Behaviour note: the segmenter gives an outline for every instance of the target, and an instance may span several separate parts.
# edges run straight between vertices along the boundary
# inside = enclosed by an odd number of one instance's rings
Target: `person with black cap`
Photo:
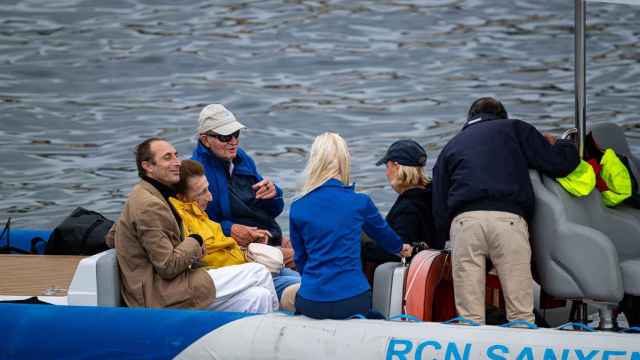
[[[504,106],[496,99],[485,97],[474,101],[469,110],[467,120],[461,131],[448,142],[442,150],[433,169],[433,213],[440,243],[448,237],[452,246],[452,266],[456,308],[460,316],[481,323],[485,322],[485,291],[486,259],[490,259],[497,270],[506,303],[507,319],[534,322],[533,307],[533,281],[531,273],[531,252],[527,222],[532,215],[534,203],[533,191],[529,176],[529,168],[540,170],[553,178],[564,177],[573,171],[580,161],[575,145],[567,140],[558,140],[551,134],[542,134],[533,126],[523,121],[510,119]]]
[[[387,215],[386,220],[390,226],[406,244],[412,244],[414,252],[431,247],[431,243],[435,236],[435,227],[432,214],[431,191],[431,185],[423,170],[426,163],[427,155],[423,147],[414,140],[400,140],[393,143],[382,158],[375,164],[379,166],[385,164],[387,178],[391,186],[399,195]],[[363,261],[381,264],[385,262],[401,260],[398,256],[386,252],[372,242],[364,241]]]

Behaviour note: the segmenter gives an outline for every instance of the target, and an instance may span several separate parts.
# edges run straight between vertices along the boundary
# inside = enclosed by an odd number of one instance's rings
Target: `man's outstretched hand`
[[[543,133],[544,138],[552,145],[554,145],[557,141],[557,137],[554,135],[550,133]]]
[[[271,199],[275,197],[277,193],[275,184],[268,178],[264,178],[264,179],[253,185],[252,187],[256,192],[256,199],[266,200]]]

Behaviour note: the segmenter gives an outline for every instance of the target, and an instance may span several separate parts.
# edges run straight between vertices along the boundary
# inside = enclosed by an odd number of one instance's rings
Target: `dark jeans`
[[[296,312],[315,319],[345,319],[358,314],[371,318],[380,318],[381,315],[376,316],[370,312],[371,304],[371,291],[369,290],[361,294],[343,300],[326,302],[314,301],[308,300],[300,296],[300,294],[296,295],[296,303],[295,301]]]

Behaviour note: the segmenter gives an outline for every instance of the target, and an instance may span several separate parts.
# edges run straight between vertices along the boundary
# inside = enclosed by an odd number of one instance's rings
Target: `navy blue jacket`
[[[191,158],[198,161],[203,165],[213,199],[209,204],[206,211],[210,219],[221,224],[224,233],[227,237],[231,235],[231,226],[235,223],[231,213],[228,184],[224,161],[216,156],[207,148],[199,142],[197,146],[194,150]],[[255,163],[243,149],[238,148],[236,158],[233,160],[234,164],[234,173],[251,176],[255,177],[256,183],[263,179],[258,172]],[[284,207],[284,202],[281,189],[276,185],[276,195],[273,199],[265,200],[258,200],[259,206],[275,219],[282,211]]]
[[[433,171],[433,213],[438,233],[438,240],[434,247],[442,247],[447,239],[451,220],[457,215],[463,212],[476,210],[503,211],[520,215],[529,220],[533,213],[534,201],[533,191],[528,172],[529,168],[540,170],[553,178],[566,176],[578,166],[580,160],[575,145],[569,141],[559,139],[553,147],[534,126],[522,121],[510,119],[498,119],[484,115],[482,119],[466,123],[463,128],[442,150]]]
[[[393,231],[382,217],[370,198],[365,194],[355,192],[353,186],[345,186],[339,180],[331,179],[319,187],[293,202],[290,211],[290,238],[295,253],[294,260],[302,278],[301,285],[298,294],[305,299],[315,301],[336,301],[346,299],[364,293],[370,289],[369,284],[363,272],[360,257],[360,239],[362,230],[389,253],[399,253],[403,244],[401,240]]]

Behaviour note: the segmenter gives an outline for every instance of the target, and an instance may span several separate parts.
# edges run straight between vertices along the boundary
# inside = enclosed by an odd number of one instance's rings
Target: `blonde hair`
[[[350,185],[350,156],[347,145],[344,139],[335,133],[326,132],[316,137],[311,147],[309,158],[304,172],[305,180],[298,197],[302,197],[314,190],[328,180],[332,178],[336,178],[346,185]]]
[[[415,166],[409,166],[398,164],[398,171],[392,176],[391,185],[396,191],[401,192],[409,188],[418,186],[425,187],[429,184],[429,180],[426,176],[424,172],[423,167]]]

